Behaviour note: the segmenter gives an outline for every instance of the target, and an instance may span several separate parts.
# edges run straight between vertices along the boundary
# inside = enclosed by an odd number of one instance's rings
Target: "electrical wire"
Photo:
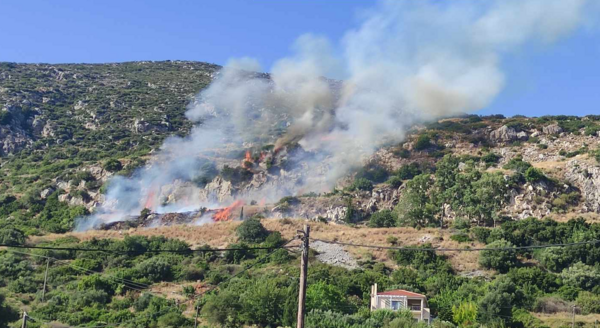
[[[311,241],[316,241],[331,244],[335,244],[343,246],[379,249],[383,249],[405,251],[430,251],[445,252],[449,251],[462,252],[485,251],[510,251],[532,249],[538,249],[556,247],[563,247],[595,244],[600,243],[600,240],[595,240],[582,242],[566,243],[535,245],[526,246],[508,247],[475,248],[438,248],[430,247],[432,248],[410,247],[399,247],[375,245],[358,244],[313,238]]]
[[[151,287],[148,285],[137,283],[126,279],[108,275],[104,273],[91,270],[71,264],[67,260],[63,260],[43,255],[21,252],[9,249],[7,251],[14,253],[55,260],[57,262],[66,262],[65,264],[75,269],[83,271],[86,275],[95,274],[106,275],[106,277],[119,281],[128,288],[144,293],[148,294],[154,297],[163,298],[164,297],[142,289],[137,288],[143,285],[147,288]],[[238,248],[201,250],[204,251],[216,251],[239,250],[249,250],[268,249],[272,251],[259,258],[234,275],[222,281],[208,289],[197,295],[193,298],[196,300],[207,293],[216,289],[219,285],[236,277],[247,271],[260,263],[271,255],[278,249],[289,249],[294,247],[285,247],[297,238],[292,238],[281,246],[273,247],[247,248]],[[164,311],[176,306],[177,305],[170,305],[155,313],[152,313],[145,316],[139,316],[125,322],[102,325],[74,327],[68,326],[72,328],[94,328],[113,327],[120,326],[134,320],[151,316],[155,316]],[[32,317],[28,313],[28,317],[32,318],[34,321],[47,324],[51,324],[49,322],[40,320]],[[57,249],[55,248],[43,248],[46,249]],[[139,285],[134,287],[130,284]],[[85,249],[76,249],[80,251]],[[104,252],[109,250],[100,250]],[[58,249],[65,250],[64,248],[60,248]],[[21,247],[25,249],[29,247]]]
[[[30,249],[42,249],[46,250],[69,251],[98,252],[103,252],[119,254],[134,254],[157,253],[165,253],[186,254],[200,252],[211,252],[234,251],[257,250],[268,250],[276,248],[283,248],[283,246],[275,247],[251,247],[245,248],[241,247],[235,248],[199,249],[175,250],[138,250],[140,251],[133,250],[125,251],[104,249],[84,248],[53,247],[51,246],[40,246],[20,244],[0,244],[0,247],[6,247]]]

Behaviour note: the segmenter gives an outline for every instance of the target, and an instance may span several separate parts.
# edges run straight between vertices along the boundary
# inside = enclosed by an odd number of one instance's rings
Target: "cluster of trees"
[[[386,210],[373,214],[368,222],[371,227],[407,226],[418,227],[443,227],[446,211],[451,210],[454,215],[476,223],[481,226],[494,226],[507,218],[501,216],[501,209],[508,203],[511,189],[517,188],[524,183],[542,183],[553,189],[557,182],[549,178],[540,170],[533,167],[519,157],[513,158],[503,168],[514,171],[513,175],[508,176],[500,172],[487,172],[483,168],[498,162],[499,157],[491,152],[479,157],[446,155],[432,168],[428,167],[424,168],[415,163],[404,166],[392,175],[388,182],[395,187],[405,183],[406,188],[394,210],[390,212]],[[578,192],[573,192],[562,194],[551,202],[554,211],[564,211],[578,203],[580,196]]]
[[[409,179],[406,183],[406,189],[394,211],[384,211],[373,215],[370,220],[369,225],[375,227],[406,226],[420,227],[431,226],[441,226],[444,215],[443,211],[444,205],[448,205],[458,215],[478,222],[482,225],[491,225],[499,218],[497,212],[508,200],[508,190],[515,181],[508,180],[500,173],[493,173],[483,172],[477,168],[475,160],[470,158],[461,158],[451,155],[447,155],[437,162],[433,175],[429,170],[421,170],[417,164],[411,164],[403,167],[394,175],[400,179]],[[459,170],[460,162],[465,163]]]

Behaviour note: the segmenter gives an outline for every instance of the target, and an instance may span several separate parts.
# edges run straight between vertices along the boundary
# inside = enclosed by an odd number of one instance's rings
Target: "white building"
[[[428,308],[426,296],[424,295],[404,290],[393,290],[382,292],[378,292],[377,288],[377,284],[373,284],[371,291],[371,311],[379,309],[387,309],[392,310],[409,309],[416,320],[430,322],[430,309]]]

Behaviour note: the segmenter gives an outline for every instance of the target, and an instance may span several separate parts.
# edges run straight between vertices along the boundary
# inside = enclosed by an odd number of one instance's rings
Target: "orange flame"
[[[217,212],[212,216],[213,220],[217,222],[222,221],[228,221],[232,219],[231,215],[233,210],[244,205],[244,202],[241,200],[237,200],[232,204],[228,207],[221,209],[217,210]]]
[[[251,152],[248,150],[247,149],[245,156],[245,161],[252,163],[253,163],[252,156],[251,157]]]
[[[155,194],[155,187],[152,187],[148,193],[146,201],[144,205],[144,207],[150,209],[150,210],[154,210]]]

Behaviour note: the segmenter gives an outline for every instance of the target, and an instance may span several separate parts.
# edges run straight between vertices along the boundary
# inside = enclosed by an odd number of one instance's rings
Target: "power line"
[[[182,250],[125,250],[127,251],[105,249],[89,248],[76,248],[62,247],[42,246],[19,244],[0,244],[0,247],[7,247],[29,249],[42,249],[46,250],[69,251],[98,252],[103,252],[119,254],[134,254],[157,253],[167,253],[184,254],[200,252],[211,252],[234,251],[259,250],[268,250],[280,248],[284,248],[284,246],[247,247],[227,248],[192,249]]]
[[[55,260],[57,262],[63,262],[67,265],[75,269],[83,271],[85,275],[96,274],[105,275],[109,278],[119,281],[128,288],[147,294],[153,297],[164,298],[162,295],[158,295],[150,291],[139,289],[140,288],[150,288],[151,286],[144,284],[134,282],[126,279],[113,276],[104,273],[91,270],[71,264],[67,260],[63,260],[43,255],[20,252],[9,249],[7,251],[14,253]],[[286,246],[297,238],[292,238],[281,246],[273,247],[239,248],[201,250],[204,251],[216,251],[239,250],[246,250],[267,249],[272,250],[256,260],[234,275],[227,278],[197,295],[192,299],[196,300],[212,290],[216,289],[219,285],[236,277],[247,271],[260,263],[274,253],[277,249],[285,249],[289,250],[293,246]],[[138,316],[126,321],[118,323],[109,323],[102,325],[91,326],[93,328],[114,327],[119,326],[138,319],[158,315],[163,312],[177,306],[178,305],[170,305],[155,313],[151,313],[144,316]],[[28,314],[33,320],[37,322],[49,324],[49,322],[43,321],[32,317]],[[45,247],[45,249],[54,249],[56,248]],[[133,287],[129,284],[138,285]],[[79,328],[81,327],[76,327],[68,326],[74,328]],[[109,251],[107,250],[97,250],[100,251]],[[21,247],[25,249],[30,247]],[[79,250],[87,250],[85,249],[76,249]],[[59,249],[64,250],[64,248],[60,248]],[[10,247],[15,247],[11,245]]]
[[[57,262],[61,262],[68,266],[81,272],[87,275],[96,274],[104,275],[109,278],[121,283],[125,286],[133,290],[144,292],[148,292],[143,290],[148,288],[151,286],[144,284],[110,275],[101,272],[95,271],[74,265],[69,262],[69,260],[62,260],[55,258],[36,254],[20,252],[8,249],[9,252],[20,254],[49,259],[55,260]]]
[[[297,239],[296,237],[291,239],[281,246],[276,249],[274,249],[270,252],[266,254],[262,257],[258,259],[251,264],[245,267],[245,268],[234,275],[220,282],[216,285],[203,292],[197,296],[195,297],[197,298],[213,290],[220,284],[224,282],[232,279],[240,275],[246,271],[247,271],[261,262],[265,259],[269,257],[272,253],[278,249],[285,248],[287,248],[286,245]]]
[[[582,242],[566,243],[535,245],[526,246],[508,247],[475,248],[436,248],[432,247],[428,248],[414,247],[398,247],[374,245],[358,244],[343,242],[319,239],[313,239],[313,241],[319,241],[324,243],[335,244],[345,246],[366,248],[395,250],[404,251],[434,251],[441,252],[452,251],[461,252],[484,251],[511,251],[529,249],[536,249],[556,247],[562,247],[584,245],[595,244],[600,243],[600,240],[595,240]]]

